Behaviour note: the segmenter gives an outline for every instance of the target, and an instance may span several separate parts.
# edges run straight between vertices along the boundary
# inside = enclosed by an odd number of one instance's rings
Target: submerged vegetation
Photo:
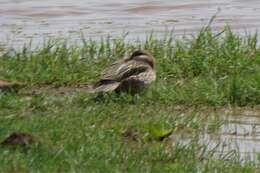
[[[260,47],[257,43],[258,35],[242,36],[235,34],[227,27],[222,33],[214,33],[207,27],[195,36],[189,36],[177,39],[170,33],[166,34],[164,38],[159,39],[152,35],[144,41],[134,41],[128,42],[123,39],[114,39],[108,38],[96,41],[82,39],[82,45],[70,45],[63,41],[49,41],[33,51],[27,45],[21,50],[10,50],[0,55],[0,79],[20,81],[28,86],[18,92],[0,91],[0,139],[3,139],[15,130],[34,134],[39,137],[41,142],[26,149],[5,147],[0,147],[0,172],[18,172],[37,171],[44,172],[63,171],[76,172],[91,171],[103,172],[114,171],[125,171],[138,172],[142,171],[165,172],[253,172],[258,170],[257,160],[241,162],[238,152],[224,153],[219,153],[213,149],[208,149],[206,144],[199,143],[198,136],[208,126],[210,134],[218,130],[221,121],[218,113],[214,113],[213,119],[209,115],[217,109],[230,106],[237,107],[253,107],[260,104]],[[109,63],[137,49],[145,49],[152,53],[156,59],[157,81],[146,91],[137,96],[133,96],[126,94],[119,95],[112,93],[100,96],[88,93],[83,90],[76,90],[80,86],[94,81],[99,75],[101,70]],[[179,132],[184,131],[192,135],[189,144],[174,143],[171,135]],[[64,92],[56,92],[60,87],[67,88]],[[39,90],[38,94],[30,93],[29,90]]]

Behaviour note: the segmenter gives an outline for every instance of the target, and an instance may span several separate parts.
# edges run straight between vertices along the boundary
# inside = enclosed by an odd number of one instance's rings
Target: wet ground
[[[166,29],[174,30],[176,34],[192,33],[195,32],[207,23],[212,16],[217,13],[217,17],[212,25],[214,29],[220,29],[227,23],[231,25],[234,30],[241,32],[250,31],[254,31],[260,27],[260,1],[256,0],[195,0],[165,0],[161,1],[157,0],[129,0],[125,1],[117,0],[109,0],[105,1],[95,0],[47,0],[43,1],[27,0],[0,0],[0,44],[21,45],[34,37],[35,44],[45,38],[61,36],[69,37],[73,40],[78,40],[81,31],[88,38],[99,38],[106,35],[121,36],[126,32],[130,32],[129,37],[143,37],[148,33],[152,31],[161,35]]]

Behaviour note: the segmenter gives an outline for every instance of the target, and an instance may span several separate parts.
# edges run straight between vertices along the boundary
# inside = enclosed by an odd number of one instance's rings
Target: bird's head
[[[144,62],[148,64],[154,69],[155,67],[155,58],[148,52],[144,50],[137,50],[133,52],[130,58],[130,60],[133,60],[140,61]]]

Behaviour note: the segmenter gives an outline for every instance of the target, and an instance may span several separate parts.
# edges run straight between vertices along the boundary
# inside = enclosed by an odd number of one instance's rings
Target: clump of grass
[[[0,139],[4,139],[7,135],[14,131],[28,132],[40,137],[43,142],[40,146],[34,146],[25,152],[18,149],[0,147],[0,172],[28,171],[37,172],[83,172],[87,171],[96,172],[110,172],[114,171],[123,172],[162,172],[213,172],[256,172],[259,167],[253,162],[249,161],[242,164],[236,152],[219,157],[215,156],[216,151],[208,151],[207,146],[199,143],[198,138],[199,134],[205,130],[210,112],[200,111],[202,107],[219,107],[228,105],[243,106],[254,106],[259,104],[260,98],[260,49],[257,43],[257,34],[249,36],[240,36],[235,34],[228,28],[218,34],[214,33],[207,27],[197,35],[176,40],[173,35],[167,34],[163,39],[158,39],[151,34],[145,41],[127,42],[122,39],[104,39],[100,41],[83,40],[82,45],[71,45],[58,40],[49,41],[33,50],[26,46],[21,50],[9,50],[0,57],[0,69],[1,79],[15,80],[22,81],[35,88],[45,85],[65,86],[73,87],[80,83],[88,83],[93,81],[98,77],[101,70],[109,63],[137,49],[145,49],[151,52],[156,58],[156,68],[158,79],[149,89],[138,96],[109,94],[103,96],[101,100],[93,99],[93,94],[80,91],[60,95],[50,92],[43,92],[37,95],[24,95],[20,93],[8,93],[0,92]],[[185,145],[179,143],[174,145],[168,135],[181,132],[182,131],[191,134],[191,142]],[[216,113],[216,118],[210,119],[209,133],[213,133],[219,129],[221,120]]]

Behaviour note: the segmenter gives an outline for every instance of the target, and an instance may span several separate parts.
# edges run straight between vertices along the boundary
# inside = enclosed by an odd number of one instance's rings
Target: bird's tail
[[[114,91],[120,84],[119,82],[108,80],[101,80],[99,81],[93,85],[92,84],[92,88],[91,92],[105,92]]]

